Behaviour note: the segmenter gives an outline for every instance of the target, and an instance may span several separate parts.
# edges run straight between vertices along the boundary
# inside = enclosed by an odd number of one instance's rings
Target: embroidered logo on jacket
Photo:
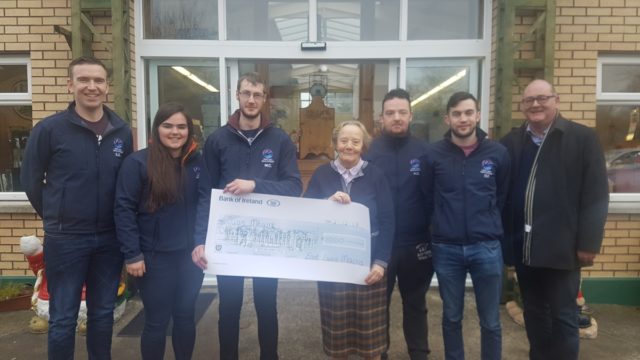
[[[270,149],[264,149],[262,152],[262,158],[261,162],[265,168],[271,168],[275,162],[273,158],[273,151]]]
[[[113,141],[113,147],[112,149],[114,156],[119,158],[122,157],[124,150],[123,151],[124,144],[123,140],[119,138],[115,138]]]
[[[483,160],[481,164],[482,168],[479,172],[484,175],[484,178],[489,178],[494,175],[496,166],[494,162],[491,160]]]
[[[200,174],[201,170],[200,167],[196,166],[192,168],[194,169],[193,170],[195,174],[195,179],[199,179],[200,178]]]
[[[418,159],[411,159],[410,162],[410,167],[409,171],[414,175],[420,175],[420,160]]]

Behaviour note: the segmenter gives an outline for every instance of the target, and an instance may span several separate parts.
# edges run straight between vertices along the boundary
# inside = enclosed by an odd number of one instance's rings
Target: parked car
[[[622,193],[640,193],[640,148],[631,148],[627,149],[615,150],[606,153],[607,170],[611,192]]]

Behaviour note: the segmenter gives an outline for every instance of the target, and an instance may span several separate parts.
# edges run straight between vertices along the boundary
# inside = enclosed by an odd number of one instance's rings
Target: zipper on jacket
[[[96,225],[95,227],[96,231],[99,231],[100,217],[100,207],[101,209],[100,200],[100,195],[101,191],[100,182],[101,177],[100,174],[100,156],[101,142],[103,139],[102,135],[101,137],[96,136],[96,148],[95,152],[96,160],[96,182],[98,190],[96,193]]]
[[[62,232],[63,227],[63,223],[64,219],[63,214],[65,200],[66,192],[66,182],[64,182],[62,190],[61,199],[58,212],[58,230]]]

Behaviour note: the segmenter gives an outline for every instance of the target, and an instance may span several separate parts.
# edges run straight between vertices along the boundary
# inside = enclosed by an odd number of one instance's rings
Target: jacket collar
[[[403,136],[393,136],[383,131],[381,133],[381,137],[385,143],[391,146],[400,146],[404,145],[410,141],[411,135],[410,131],[409,131]]]
[[[105,105],[102,105],[105,116],[106,115],[111,127],[111,131],[117,129],[126,125],[126,123],[114,112],[110,108]],[[77,102],[73,101],[68,104],[67,112],[69,113],[69,120],[73,123],[84,127],[83,119],[80,116],[75,110],[76,104]],[[106,131],[109,132],[109,130]]]
[[[239,109],[238,109],[230,116],[227,124],[231,127],[237,131],[240,131],[239,121],[240,119],[240,115],[241,113]],[[271,126],[271,123],[269,119],[263,114],[265,113],[261,113],[260,125],[258,129],[260,129],[261,130]]]
[[[485,131],[478,127],[476,127],[476,135],[478,142],[479,143],[483,142],[486,137],[487,137],[487,133]],[[448,130],[444,135],[444,140],[454,145],[452,141],[452,137],[451,130]]]
[[[565,119],[560,113],[559,111],[558,111],[555,118],[547,132],[547,135],[557,129],[558,130],[562,132],[566,131],[569,124],[569,120]],[[524,135],[527,135],[526,132],[528,124],[528,121],[525,121],[520,127],[520,129]]]

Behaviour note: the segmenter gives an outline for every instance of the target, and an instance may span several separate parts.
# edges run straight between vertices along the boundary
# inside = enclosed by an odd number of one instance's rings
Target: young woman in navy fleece
[[[202,283],[203,272],[191,262],[191,251],[193,247],[193,233],[198,195],[198,184],[202,167],[201,154],[196,151],[192,119],[185,112],[183,106],[175,103],[169,103],[160,107],[154,119],[151,138],[148,148],[136,152],[125,159],[120,171],[116,190],[115,217],[118,238],[124,255],[127,272],[137,278],[145,313],[145,324],[141,339],[142,359],[163,359],[165,349],[165,335],[169,320],[173,317],[172,343],[176,359],[191,359],[196,335],[194,316],[195,302]]]

